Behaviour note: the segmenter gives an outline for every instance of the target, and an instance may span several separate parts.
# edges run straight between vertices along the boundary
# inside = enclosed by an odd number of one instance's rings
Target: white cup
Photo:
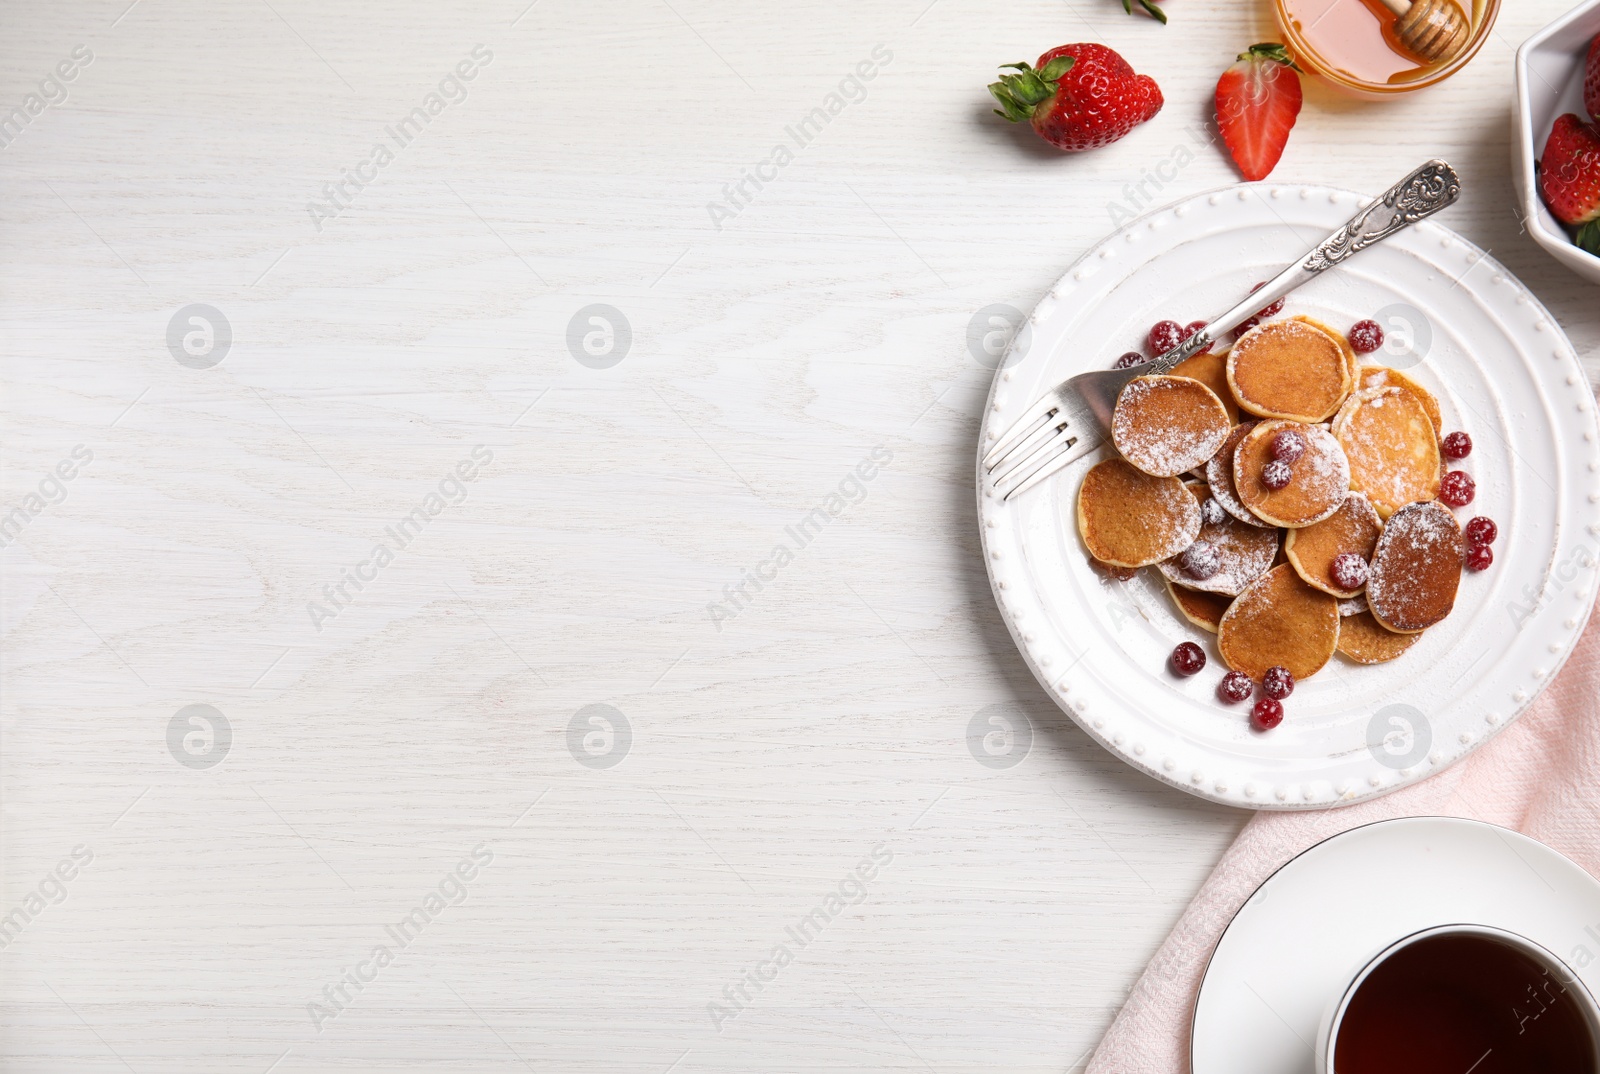
[[[1600,1066],[1600,1007],[1573,969],[1544,947],[1525,937],[1491,926],[1461,923],[1436,926],[1410,934],[1390,944],[1362,963],[1340,995],[1330,1004],[1323,1017],[1317,1039],[1315,1070],[1320,1074],[1334,1074],[1335,1045],[1346,1011],[1360,987],[1378,967],[1396,953],[1422,940],[1444,935],[1472,935],[1500,942],[1519,951],[1534,961],[1577,1002],[1588,1025],[1591,1044],[1596,1048],[1597,1066]]]

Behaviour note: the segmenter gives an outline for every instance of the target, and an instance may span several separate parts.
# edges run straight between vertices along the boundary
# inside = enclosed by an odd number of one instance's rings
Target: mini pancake
[[[1181,555],[1158,562],[1157,568],[1168,581],[1193,590],[1236,596],[1253,581],[1272,567],[1278,548],[1278,536],[1275,529],[1253,527],[1226,515],[1220,523],[1202,523],[1196,542],[1205,541],[1215,549],[1221,566],[1217,573],[1206,579],[1195,579],[1184,573],[1179,564]],[[1205,485],[1197,483],[1187,486],[1200,506],[1213,497]]]
[[[1290,530],[1285,545],[1286,558],[1308,584],[1340,598],[1355,597],[1362,590],[1342,590],[1332,579],[1332,564],[1340,554],[1353,553],[1370,562],[1383,529],[1383,523],[1374,507],[1363,493],[1350,492],[1338,510],[1326,519],[1306,527]]]
[[[1354,350],[1345,334],[1330,326],[1305,315],[1296,315],[1294,319],[1299,320],[1326,333],[1339,344],[1344,357],[1346,367],[1354,377],[1358,373],[1359,357]]]
[[[1342,618],[1346,618],[1368,612],[1368,606],[1365,596],[1358,596],[1353,598],[1340,600],[1338,604],[1339,613]]]
[[[1198,534],[1201,526],[1200,509],[1195,498],[1176,477],[1156,477],[1143,473],[1122,459],[1109,459],[1097,464],[1087,474],[1079,491],[1076,514],[1079,531],[1092,557],[1113,566],[1136,568],[1163,560],[1186,549]]]
[[[1226,408],[1208,386],[1187,377],[1146,376],[1133,379],[1122,389],[1112,416],[1111,427],[1113,443],[1128,462],[1156,478],[1174,476],[1206,463],[1224,443],[1231,427]]]
[[[1167,588],[1181,615],[1193,624],[1213,634],[1217,633],[1218,625],[1232,602],[1232,598],[1225,595],[1188,589],[1167,580]]]
[[[1230,423],[1237,424],[1241,419],[1241,414],[1227,381],[1225,354],[1207,351],[1192,356],[1170,369],[1169,375],[1196,380],[1210,388],[1222,403],[1229,416]]]
[[[1286,564],[1269,571],[1244,591],[1227,610],[1218,626],[1218,646],[1226,665],[1259,682],[1270,667],[1281,664],[1298,680],[1307,678],[1325,666],[1335,651],[1341,626],[1336,598],[1309,586]]]
[[[1370,612],[1363,611],[1341,619],[1337,651],[1356,663],[1363,664],[1383,663],[1395,659],[1404,653],[1422,636],[1421,632],[1408,634],[1391,632],[1380,625]]]
[[[1442,436],[1442,416],[1438,402],[1434,395],[1414,380],[1399,371],[1380,365],[1365,365],[1358,370],[1357,391],[1385,387],[1396,387],[1409,392],[1417,397],[1429,417],[1437,436]]]
[[[1391,386],[1362,390],[1350,396],[1332,425],[1333,432],[1349,460],[1351,487],[1366,494],[1382,517],[1387,518],[1404,504],[1437,498],[1442,474],[1438,442],[1431,419],[1416,395],[1405,389]]]
[[[1237,444],[1234,459],[1234,485],[1239,499],[1249,510],[1267,522],[1292,529],[1311,525],[1331,516],[1344,502],[1350,487],[1350,467],[1337,440],[1325,428],[1286,420],[1262,421]],[[1293,477],[1288,485],[1276,491],[1266,488],[1261,479],[1263,468],[1272,460],[1271,445],[1276,433],[1286,429],[1297,431],[1306,441],[1305,451],[1291,466]]]
[[[1233,394],[1244,411],[1266,418],[1284,418],[1308,423],[1322,421],[1335,413],[1354,385],[1354,373],[1337,338],[1298,318],[1260,324],[1240,338],[1229,352],[1226,365],[1228,381]]]
[[[1417,633],[1444,619],[1452,610],[1462,572],[1465,543],[1459,525],[1451,511],[1439,503],[1428,501],[1408,504],[1391,515],[1376,548],[1366,593],[1370,610],[1380,626],[1401,633]]]
[[[1139,574],[1138,569],[1118,566],[1100,561],[1091,557],[1089,561],[1092,567],[1102,576],[1103,582],[1113,581],[1124,582],[1131,580]]]
[[[1258,517],[1239,500],[1233,478],[1233,466],[1234,452],[1239,442],[1258,424],[1253,419],[1235,427],[1219,451],[1207,464],[1205,470],[1206,480],[1214,499],[1233,517],[1253,526],[1267,527],[1271,525]]]

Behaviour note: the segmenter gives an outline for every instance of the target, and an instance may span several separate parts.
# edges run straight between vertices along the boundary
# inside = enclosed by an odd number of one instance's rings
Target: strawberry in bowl
[[[1514,158],[1513,178],[1517,194],[1517,215],[1527,236],[1563,265],[1586,280],[1600,285],[1600,114],[1600,0],[1586,0],[1524,41],[1515,55]]]
[[[1600,256],[1600,35],[1596,35],[1586,52],[1583,103],[1588,118],[1567,112],[1556,119],[1537,165],[1539,192],[1550,212],[1562,223],[1575,230],[1574,244],[1587,252]]]
[[[1590,253],[1600,255],[1600,128],[1570,112],[1556,119],[1538,164],[1538,178],[1540,194],[1553,215],[1564,224],[1576,229],[1575,244]]]
[[[1096,148],[1121,139],[1134,127],[1152,118],[1164,104],[1160,89],[1150,76],[1139,74],[1115,51],[1096,42],[1064,45],[1042,54],[1036,67],[1024,62],[1004,65],[1017,73],[1003,75],[987,88],[1001,106],[994,112],[1012,122],[1027,122],[1045,141],[1067,152]]]

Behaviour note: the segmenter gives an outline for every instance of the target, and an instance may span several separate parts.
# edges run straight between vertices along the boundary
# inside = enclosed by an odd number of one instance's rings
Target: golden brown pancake
[[[1391,515],[1377,545],[1366,592],[1369,608],[1380,625],[1392,631],[1404,633],[1420,632],[1442,620],[1452,611],[1461,575],[1465,548],[1462,532],[1452,512],[1441,504],[1432,501],[1408,504]]]
[[[1442,436],[1442,416],[1438,402],[1434,395],[1414,380],[1401,372],[1381,365],[1366,365],[1358,370],[1357,391],[1385,387],[1396,387],[1409,392],[1417,397],[1429,417],[1437,436]]]
[[[1206,479],[1213,496],[1229,514],[1239,520],[1258,527],[1270,527],[1271,524],[1261,519],[1248,509],[1238,497],[1233,476],[1233,458],[1238,442],[1254,428],[1258,422],[1251,420],[1234,427],[1222,447],[1207,464],[1205,470]]]
[[[1278,535],[1275,529],[1250,526],[1224,513],[1222,520],[1214,523],[1203,522],[1195,542],[1205,542],[1215,551],[1219,568],[1215,574],[1205,579],[1194,578],[1184,572],[1180,563],[1183,554],[1159,562],[1156,566],[1167,580],[1190,589],[1234,596],[1272,567],[1278,548]],[[1212,498],[1209,488],[1200,482],[1187,486],[1204,512],[1204,504]]]
[[[1167,580],[1167,588],[1180,613],[1191,623],[1213,634],[1217,633],[1218,625],[1234,599],[1225,595],[1188,589]]]
[[[1122,582],[1128,581],[1137,576],[1139,572],[1137,568],[1130,568],[1118,566],[1100,561],[1091,557],[1090,562],[1091,566],[1106,579]]]
[[[1338,343],[1343,354],[1346,367],[1353,376],[1357,375],[1359,362],[1359,357],[1354,350],[1345,334],[1330,326],[1305,315],[1296,315],[1294,319],[1299,320],[1326,333]]]
[[[1225,353],[1203,352],[1192,356],[1175,366],[1168,374],[1196,380],[1210,388],[1222,403],[1229,416],[1230,423],[1237,424],[1241,419],[1240,410],[1227,382]]]
[[[1331,426],[1349,461],[1351,487],[1366,494],[1384,519],[1409,502],[1436,499],[1442,474],[1438,443],[1432,422],[1420,398],[1406,389],[1391,386],[1360,390],[1348,399]]]
[[[1111,421],[1112,441],[1127,461],[1147,474],[1158,477],[1174,476],[1206,463],[1225,442],[1231,425],[1226,409],[1214,393],[1201,382],[1185,377],[1147,376],[1132,379],[1121,391]]]
[[[1218,646],[1226,665],[1258,682],[1271,666],[1282,665],[1298,680],[1307,678],[1326,665],[1336,648],[1340,627],[1337,599],[1307,585],[1287,563],[1269,571],[1243,592],[1231,605],[1218,626]]]
[[[1308,526],[1332,515],[1343,504],[1350,487],[1350,470],[1343,451],[1333,436],[1322,427],[1284,420],[1269,420],[1261,422],[1237,444],[1234,460],[1234,486],[1240,501],[1256,515],[1268,522],[1289,528]],[[1276,491],[1266,488],[1261,479],[1263,469],[1272,459],[1271,449],[1273,437],[1287,428],[1300,433],[1306,444],[1304,452],[1291,466],[1293,477],[1287,486]]]
[[[1077,499],[1078,528],[1091,555],[1104,563],[1133,569],[1165,559],[1186,549],[1199,533],[1201,522],[1199,503],[1176,477],[1154,477],[1140,471],[1122,459],[1109,459],[1094,466],[1085,477]]]
[[[1333,580],[1331,570],[1334,559],[1343,553],[1353,553],[1370,562],[1383,529],[1383,522],[1365,495],[1358,492],[1350,492],[1338,510],[1326,519],[1306,527],[1290,530],[1284,547],[1287,559],[1307,583],[1337,597],[1348,599],[1357,595],[1362,589],[1343,590]]]
[[[1229,352],[1226,365],[1229,386],[1243,410],[1261,417],[1289,419],[1308,423],[1322,421],[1335,413],[1354,385],[1354,373],[1337,338],[1305,321],[1289,318],[1260,325],[1242,336]]]
[[[1366,610],[1341,619],[1337,651],[1356,663],[1365,664],[1383,663],[1398,658],[1422,636],[1421,632],[1413,633],[1398,633],[1387,630]]]

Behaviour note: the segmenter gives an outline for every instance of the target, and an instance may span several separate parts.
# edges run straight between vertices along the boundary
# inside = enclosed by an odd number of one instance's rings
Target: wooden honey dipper
[[[1413,53],[1428,63],[1446,62],[1460,52],[1471,34],[1467,18],[1453,0],[1380,0],[1397,17],[1394,28],[1402,44]]]

